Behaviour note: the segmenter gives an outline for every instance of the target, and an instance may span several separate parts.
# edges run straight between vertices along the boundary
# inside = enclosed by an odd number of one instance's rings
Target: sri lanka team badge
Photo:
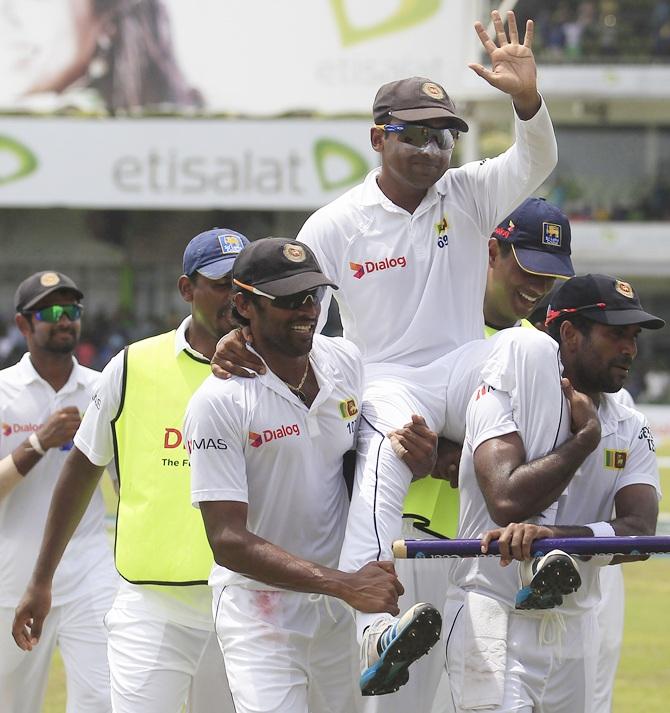
[[[223,255],[237,254],[241,252],[244,246],[241,240],[238,236],[231,234],[222,234],[217,236]]]
[[[605,449],[605,453],[604,464],[606,468],[619,470],[624,468],[627,460],[627,451],[623,451],[611,449]]]
[[[617,292],[628,298],[634,298],[634,293],[633,289],[629,283],[619,280],[615,280],[615,288]]]
[[[350,398],[339,402],[339,407],[340,413],[342,418],[346,420],[354,418],[358,415],[358,407],[355,398]]]
[[[562,239],[562,226],[558,224],[549,222],[543,222],[542,244],[555,247],[561,247]]]

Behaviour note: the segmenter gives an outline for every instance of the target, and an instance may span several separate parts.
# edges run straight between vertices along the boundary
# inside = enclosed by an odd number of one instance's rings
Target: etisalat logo
[[[333,11],[343,47],[367,41],[385,35],[403,31],[413,26],[427,21],[435,14],[442,4],[442,0],[398,0],[390,5],[391,12],[379,17],[379,3],[356,3],[356,23],[352,19],[347,7],[355,4],[345,0],[330,0],[330,4]]]
[[[36,157],[31,150],[17,141],[7,136],[0,135],[0,186],[13,182],[25,177],[34,171],[38,167],[38,162]]]
[[[359,182],[364,178],[369,170],[368,162],[358,151],[343,143],[330,138],[316,139],[313,149],[315,167],[322,189],[328,191],[346,188]]]
[[[251,447],[258,448],[264,444],[281,438],[300,435],[300,429],[297,423],[292,425],[282,425],[276,429],[265,429],[260,433],[250,431],[248,437]]]

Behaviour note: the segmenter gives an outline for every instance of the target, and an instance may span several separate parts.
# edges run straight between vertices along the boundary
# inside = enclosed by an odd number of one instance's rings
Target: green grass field
[[[667,713],[670,699],[670,556],[655,558],[647,562],[630,564],[624,567],[626,590],[626,607],[624,641],[615,687],[613,713]],[[53,662],[43,713],[65,713],[65,684],[63,666],[60,657],[57,653]],[[670,468],[663,468],[661,472],[661,482],[665,498],[661,503],[661,512],[670,518]],[[109,487],[105,487],[105,495],[109,510],[113,511],[114,498]],[[670,456],[670,447],[666,447],[658,456]]]

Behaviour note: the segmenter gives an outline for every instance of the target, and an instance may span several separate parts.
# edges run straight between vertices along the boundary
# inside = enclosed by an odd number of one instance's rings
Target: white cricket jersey
[[[211,599],[211,589],[206,585],[178,586],[139,585],[130,583],[121,578],[121,585],[114,607],[154,619],[158,617],[180,625],[203,629],[212,629]],[[95,465],[106,465],[114,460],[114,441],[111,423],[116,417],[120,408],[124,375],[124,352],[122,351],[111,359],[101,374],[92,407],[88,409],[74,440],[76,447]],[[200,359],[205,358],[190,347],[186,339],[186,333],[191,321],[190,315],[179,326],[175,335],[175,357],[184,349]],[[164,395],[169,399],[169,388]]]
[[[367,434],[369,428],[383,435],[410,422],[412,414],[423,415],[430,429],[453,441],[462,442],[465,435],[466,409],[473,393],[486,373],[493,382],[510,391],[515,410],[519,411],[521,402],[534,400],[533,388],[551,377],[560,384],[556,343],[547,335],[536,330],[502,330],[489,339],[473,340],[427,366],[414,368],[393,363],[366,365],[362,433]],[[391,559],[391,543],[401,535],[403,499],[412,477],[408,467],[397,457],[383,458],[375,451],[368,464],[357,464],[357,479],[352,498],[346,535],[339,566],[346,571],[354,571],[372,559]],[[561,406],[560,394],[555,406]]]
[[[469,341],[481,338],[484,328],[482,309],[487,275],[488,240],[495,226],[543,182],[556,165],[557,149],[551,121],[544,103],[535,116],[526,122],[515,118],[516,143],[500,156],[449,169],[428,192],[412,215],[388,199],[376,184],[380,169],[373,170],[362,183],[310,216],[297,236],[313,250],[325,274],[340,287],[334,294],[339,306],[345,336],[360,348],[364,362],[391,362],[420,367]],[[326,322],[328,297],[323,305],[320,326]]]
[[[342,471],[343,454],[354,446],[362,383],[362,365],[358,349],[346,340],[315,335],[310,358],[319,386],[317,397],[309,408],[271,371],[252,379],[232,378],[226,381],[210,376],[197,391],[188,406],[185,424],[185,438],[190,447],[192,500],[196,506],[203,501],[234,501],[248,503],[248,530],[301,558],[331,567],[336,567],[342,542],[348,507],[348,498]],[[210,585],[240,584],[253,588],[273,588],[215,564],[210,579]]]
[[[601,442],[579,468],[559,502],[556,518],[556,525],[572,525],[611,520],[616,495],[619,490],[630,485],[645,484],[654,488],[661,498],[660,482],[653,435],[646,417],[634,408],[624,405],[625,397],[617,394],[602,394],[598,411],[601,428]],[[589,562],[579,564],[583,584],[578,591],[569,597],[569,602],[576,609],[585,610],[596,605],[600,596],[598,565]]]
[[[54,489],[72,443],[57,448],[51,448],[0,503],[0,607],[15,607],[26,588],[39,552],[44,528]],[[46,422],[53,412],[74,405],[82,413],[87,410],[100,373],[79,365],[73,358],[73,368],[67,383],[57,392],[38,374],[27,352],[18,363],[0,372],[0,459],[9,454]],[[104,529],[104,506],[100,489],[96,488],[91,501],[65,550],[53,579],[52,604],[58,606],[83,595],[88,572],[106,557],[112,569],[111,552]]]
[[[465,438],[459,474],[460,510],[458,538],[480,538],[485,531],[499,526],[491,519],[475,475],[473,455],[478,446],[490,439],[517,431],[524,443],[528,462],[544,456],[570,437],[570,412],[560,387],[561,368],[556,342],[553,361],[548,354],[535,351],[543,345],[538,342],[526,345],[527,362],[516,370],[517,392],[507,390],[502,368],[496,376],[494,359],[483,372],[483,383],[476,391],[468,406]],[[611,395],[604,394],[598,412],[602,429],[602,443],[583,463],[555,505],[544,514],[543,524],[580,525],[611,519],[616,492],[628,484],[646,483],[658,489],[658,476],[652,437],[647,423],[639,412],[617,403]],[[513,607],[516,593],[521,586],[516,563],[502,569],[495,558],[455,559],[449,581],[464,590],[475,590]],[[559,611],[564,614],[580,614],[595,605],[599,597],[597,561],[578,563],[582,582],[580,590],[565,599]],[[625,466],[619,469],[605,465],[608,460]],[[532,330],[513,330],[517,334],[532,334]],[[536,517],[528,522],[541,522]]]

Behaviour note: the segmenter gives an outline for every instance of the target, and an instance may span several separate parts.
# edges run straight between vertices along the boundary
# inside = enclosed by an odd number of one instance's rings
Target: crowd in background
[[[184,315],[173,313],[163,318],[156,316],[138,318],[125,311],[120,311],[112,315],[84,313],[82,321],[82,336],[75,353],[80,364],[101,371],[114,355],[130,343],[178,327]],[[670,374],[659,355],[647,353],[643,347],[627,382],[627,388],[637,401],[648,403],[670,403]],[[14,323],[13,315],[4,315],[0,320],[0,370],[18,361],[26,350],[25,342]],[[341,335],[341,325],[335,308],[330,315],[323,332],[329,335]]]
[[[634,62],[667,61],[670,57],[670,0],[562,0],[550,3],[542,0],[520,0],[514,8],[521,25],[528,18],[533,18],[538,29],[534,52],[543,63],[560,62]]]
[[[173,314],[164,318],[152,317],[138,319],[126,312],[121,311],[113,315],[83,313],[81,339],[76,351],[76,357],[82,365],[101,371],[113,356],[130,343],[177,327],[184,316]],[[18,361],[26,350],[25,341],[14,323],[13,316],[6,316],[2,320],[0,343],[0,368],[4,368]]]

